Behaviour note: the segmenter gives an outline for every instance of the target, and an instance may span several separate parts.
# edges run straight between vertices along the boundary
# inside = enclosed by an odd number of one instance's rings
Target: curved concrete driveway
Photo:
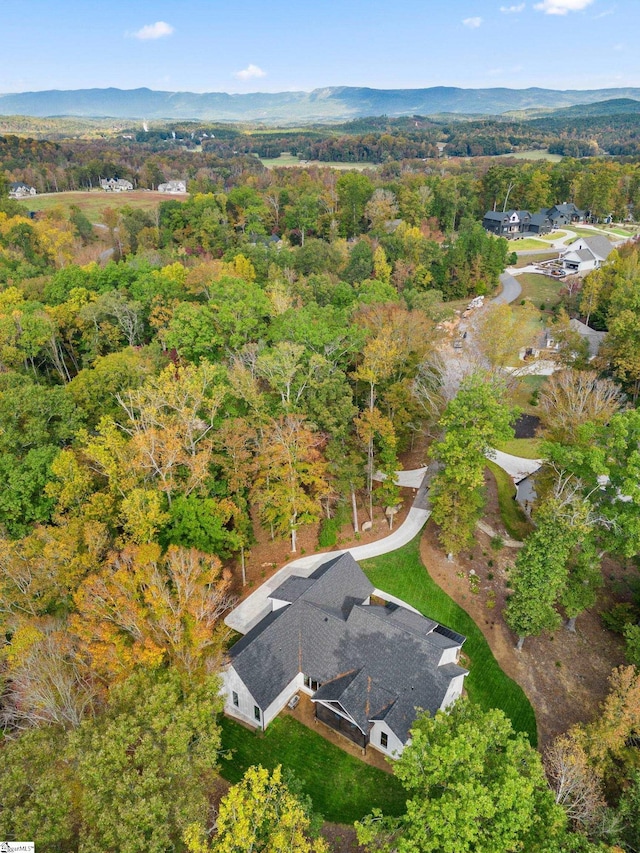
[[[312,555],[295,560],[283,567],[236,607],[225,619],[225,624],[232,629],[244,634],[271,612],[270,594],[292,575],[307,577],[320,565],[348,550],[356,560],[362,560],[394,551],[411,541],[420,531],[431,514],[427,493],[430,481],[436,470],[417,469],[424,470],[420,487],[413,504],[403,524],[387,537],[370,543],[352,548]]]
[[[511,303],[518,298],[522,291],[520,284],[514,276],[509,272],[505,271],[500,277],[500,281],[502,286],[502,292],[490,301],[495,304]]]

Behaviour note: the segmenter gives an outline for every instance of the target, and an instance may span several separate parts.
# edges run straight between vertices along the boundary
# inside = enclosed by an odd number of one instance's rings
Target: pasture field
[[[553,307],[559,300],[559,292],[563,285],[562,281],[545,275],[534,273],[523,273],[518,276],[518,281],[522,288],[522,293],[520,299],[529,299],[539,310],[542,303],[547,311]]]
[[[100,189],[90,191],[74,191],[44,194],[29,197],[20,201],[26,210],[37,211],[46,211],[60,206],[68,214],[71,205],[77,205],[91,221],[95,222],[100,220],[103,211],[107,208],[117,209],[126,206],[152,211],[156,209],[160,201],[171,199],[185,200],[186,196],[182,195],[175,196],[163,193],[143,190],[119,193],[105,192]]]
[[[533,149],[522,151],[498,155],[496,156],[503,158],[511,158],[521,160],[545,160],[551,162],[560,162],[563,158],[561,155],[553,154],[546,149]]]
[[[378,165],[369,163],[349,163],[334,161],[313,161],[301,160],[296,156],[292,155],[288,152],[283,152],[278,158],[258,158],[266,168],[271,169],[275,167],[301,167],[306,168],[312,166],[331,168],[338,170],[354,170],[361,171],[365,169],[376,169]]]

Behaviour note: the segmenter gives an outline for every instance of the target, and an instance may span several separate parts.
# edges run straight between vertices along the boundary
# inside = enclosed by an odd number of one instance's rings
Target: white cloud
[[[593,0],[544,0],[534,5],[535,9],[550,15],[565,15],[573,11],[580,11],[585,9],[595,1]]]
[[[500,12],[507,14],[511,14],[523,12],[527,4],[521,3],[517,5],[505,6],[500,6]]]
[[[155,23],[143,26],[141,29],[133,33],[132,36],[140,40],[153,40],[169,36],[174,33],[174,27],[163,21],[159,21]]]
[[[266,72],[258,66],[254,64],[249,64],[246,68],[234,73],[233,75],[236,79],[243,80],[262,78],[266,76]]]
[[[462,23],[464,26],[472,29],[480,27],[483,21],[482,17],[471,17],[463,20]]]

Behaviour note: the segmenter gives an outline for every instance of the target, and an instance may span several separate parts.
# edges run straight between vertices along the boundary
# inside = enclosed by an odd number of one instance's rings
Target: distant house
[[[172,194],[183,194],[187,192],[186,186],[186,182],[181,180],[173,180],[159,184],[157,189],[160,192]]]
[[[36,188],[23,182],[13,182],[9,184],[9,197],[12,198],[17,199],[36,195]]]
[[[613,246],[603,235],[596,235],[589,237],[580,237],[568,246],[560,255],[559,259],[568,274],[584,274],[601,266],[613,250]]]
[[[316,718],[363,748],[369,745],[388,755],[400,755],[406,743],[418,708],[432,713],[451,704],[460,696],[467,671],[457,664],[465,637],[397,602],[373,603],[374,587],[348,551],[320,566],[309,577],[291,576],[270,594],[272,610],[230,649],[222,678],[226,713],[253,727],[265,729],[297,692],[306,693],[314,704]]]
[[[524,210],[511,210],[503,212],[488,211],[483,218],[483,227],[490,232],[508,239],[517,239],[532,235],[549,233],[553,230],[564,226],[584,221],[586,217],[586,212],[578,209],[573,203],[555,205],[551,208],[545,208],[534,214]]]
[[[553,228],[559,228],[573,224],[584,222],[587,217],[587,212],[579,209],[572,203],[565,203],[556,205],[551,208],[541,210],[540,213],[545,215],[551,221]]]
[[[483,218],[483,227],[488,231],[497,235],[512,239],[522,237],[526,232],[532,215],[527,211],[521,210],[510,210],[505,212],[488,211]]]
[[[128,180],[119,178],[115,179],[111,178],[112,179],[104,179],[100,180],[100,185],[103,190],[109,192],[125,192],[133,190],[133,184]]]

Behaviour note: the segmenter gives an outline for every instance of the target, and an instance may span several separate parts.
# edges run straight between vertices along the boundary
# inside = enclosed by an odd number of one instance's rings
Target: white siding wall
[[[256,720],[254,714],[254,707],[257,703],[246,687],[244,683],[232,666],[229,666],[223,673],[222,682],[223,680],[222,691],[225,703],[224,709],[229,715],[234,716],[257,728],[262,726],[262,723]],[[233,690],[238,694],[239,703],[238,707],[234,706],[233,701]]]
[[[439,666],[451,663],[457,664],[459,656],[460,646],[456,646],[443,651],[441,658],[439,662]]]
[[[298,673],[265,710],[264,715],[264,727],[266,727],[285,706],[288,701],[303,685],[303,673]]]
[[[441,705],[441,709],[443,710],[453,703],[462,693],[463,685],[465,676],[462,674],[452,679],[446,694]]]
[[[394,757],[398,757],[402,752],[404,748],[404,744],[400,740],[384,721],[375,721],[370,731],[370,740],[369,745],[386,755]],[[388,744],[386,749],[381,746],[380,741],[380,736],[382,732],[387,733]]]

